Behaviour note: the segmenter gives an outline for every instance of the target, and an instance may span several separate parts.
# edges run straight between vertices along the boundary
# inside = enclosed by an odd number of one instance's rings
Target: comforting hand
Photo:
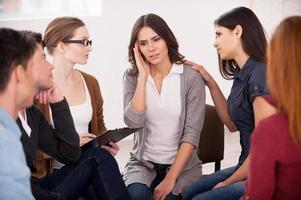
[[[167,178],[166,176],[161,183],[155,188],[153,195],[153,200],[164,200],[168,194],[172,191],[175,185],[175,181]]]
[[[108,143],[110,144],[110,146],[104,145],[100,147],[104,149],[107,151],[112,155],[114,156],[117,155],[118,151],[119,151],[119,147],[116,143],[112,142]]]
[[[186,60],[184,64],[191,65],[191,67],[197,71],[203,78],[205,82],[205,84],[209,87],[215,83],[214,79],[212,77],[205,69],[202,65],[195,63],[191,61]]]
[[[52,103],[57,103],[63,100],[63,97],[61,93],[58,88],[57,88],[55,84],[53,84],[55,85],[51,88],[47,90],[42,91],[37,94],[35,98],[37,99],[39,103],[43,104]]]
[[[79,135],[80,141],[80,146],[84,145],[85,144],[90,141],[96,137],[96,135],[88,133],[84,133]]]
[[[229,185],[223,181],[221,182],[220,182],[213,187],[213,189],[215,189],[226,186],[227,185]]]
[[[139,49],[138,43],[136,41],[135,46],[133,49],[135,58],[136,65],[137,67],[139,72],[139,76],[146,77],[149,75],[150,71],[150,66],[148,62],[146,61],[145,61],[140,52]]]

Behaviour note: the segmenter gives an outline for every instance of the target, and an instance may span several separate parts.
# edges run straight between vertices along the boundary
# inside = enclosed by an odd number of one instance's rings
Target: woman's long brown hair
[[[285,19],[280,23],[272,37],[268,50],[267,57],[268,57],[267,78],[270,91],[272,96],[277,100],[278,104],[277,106],[279,110],[283,111],[287,114],[290,134],[294,141],[301,146],[301,75],[301,16],[294,16]]]

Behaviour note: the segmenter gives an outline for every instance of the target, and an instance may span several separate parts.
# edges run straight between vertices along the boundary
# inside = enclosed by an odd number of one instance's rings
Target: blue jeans
[[[149,188],[147,185],[140,183],[136,183],[130,184],[127,188],[129,194],[132,200],[152,200],[152,194],[155,188],[162,182],[166,175],[166,173],[170,165],[159,164],[153,163],[155,171],[156,171],[156,176]],[[174,195],[171,193],[169,193],[165,199],[166,200],[182,200],[181,195]]]
[[[91,148],[81,153],[81,157],[78,163],[70,165],[66,165],[60,169],[45,177],[40,179],[33,180],[33,184],[38,184],[42,189],[57,193],[63,194],[67,199],[76,199],[83,195],[91,185],[98,199],[115,200],[125,200],[130,199],[128,194],[117,164],[113,156],[106,151],[100,148]]]
[[[245,185],[245,181],[238,182],[234,184],[228,185],[220,188],[214,189],[212,189],[216,184],[227,179],[228,178],[235,172],[236,167],[230,167],[214,173],[210,175],[206,176],[204,176],[198,181],[194,183],[185,190],[182,194],[183,200],[205,200],[203,199],[210,200],[218,199],[221,200],[232,200],[239,199],[243,194]]]

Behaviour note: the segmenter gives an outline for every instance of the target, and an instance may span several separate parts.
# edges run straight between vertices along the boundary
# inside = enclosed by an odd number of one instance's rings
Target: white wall
[[[129,65],[127,61],[127,49],[130,37],[131,29],[136,19],[143,14],[151,12],[158,14],[165,19],[176,36],[180,45],[180,51],[189,59],[203,64],[214,77],[221,87],[223,93],[227,96],[231,86],[231,81],[226,81],[221,78],[218,70],[216,50],[213,47],[214,33],[213,21],[222,13],[238,6],[244,6],[252,8],[262,22],[269,35],[279,21],[286,16],[294,14],[301,14],[301,0],[231,0],[226,1],[216,0],[210,0],[209,2],[197,0],[108,0],[102,0],[102,16],[82,18],[86,23],[93,41],[93,49],[88,64],[84,66],[76,66],[80,69],[90,73],[96,77],[99,81],[105,102],[104,107],[105,120],[108,128],[114,128],[124,126],[122,115],[123,111],[122,88],[122,79],[123,73]],[[50,21],[52,19],[36,19],[34,20],[0,21],[0,26],[10,27],[17,29],[27,29],[42,32]],[[209,93],[207,90],[207,103],[213,104]]]

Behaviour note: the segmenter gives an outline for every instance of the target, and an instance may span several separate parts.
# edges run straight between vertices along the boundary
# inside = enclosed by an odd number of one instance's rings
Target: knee
[[[105,163],[109,164],[110,163],[115,164],[117,163],[115,159],[110,153],[103,149],[98,147],[95,147],[90,149],[86,152],[89,154],[89,157],[93,157],[95,161],[102,162],[100,163]]]
[[[197,194],[194,189],[195,188],[189,187],[185,189],[182,193],[182,199],[185,200],[189,200],[193,198],[191,197],[193,197]]]
[[[131,199],[134,200],[142,200],[140,199],[147,200],[151,200],[152,198],[152,193],[150,189],[145,184],[137,183],[132,183],[134,184],[130,184],[127,188],[129,194]]]

